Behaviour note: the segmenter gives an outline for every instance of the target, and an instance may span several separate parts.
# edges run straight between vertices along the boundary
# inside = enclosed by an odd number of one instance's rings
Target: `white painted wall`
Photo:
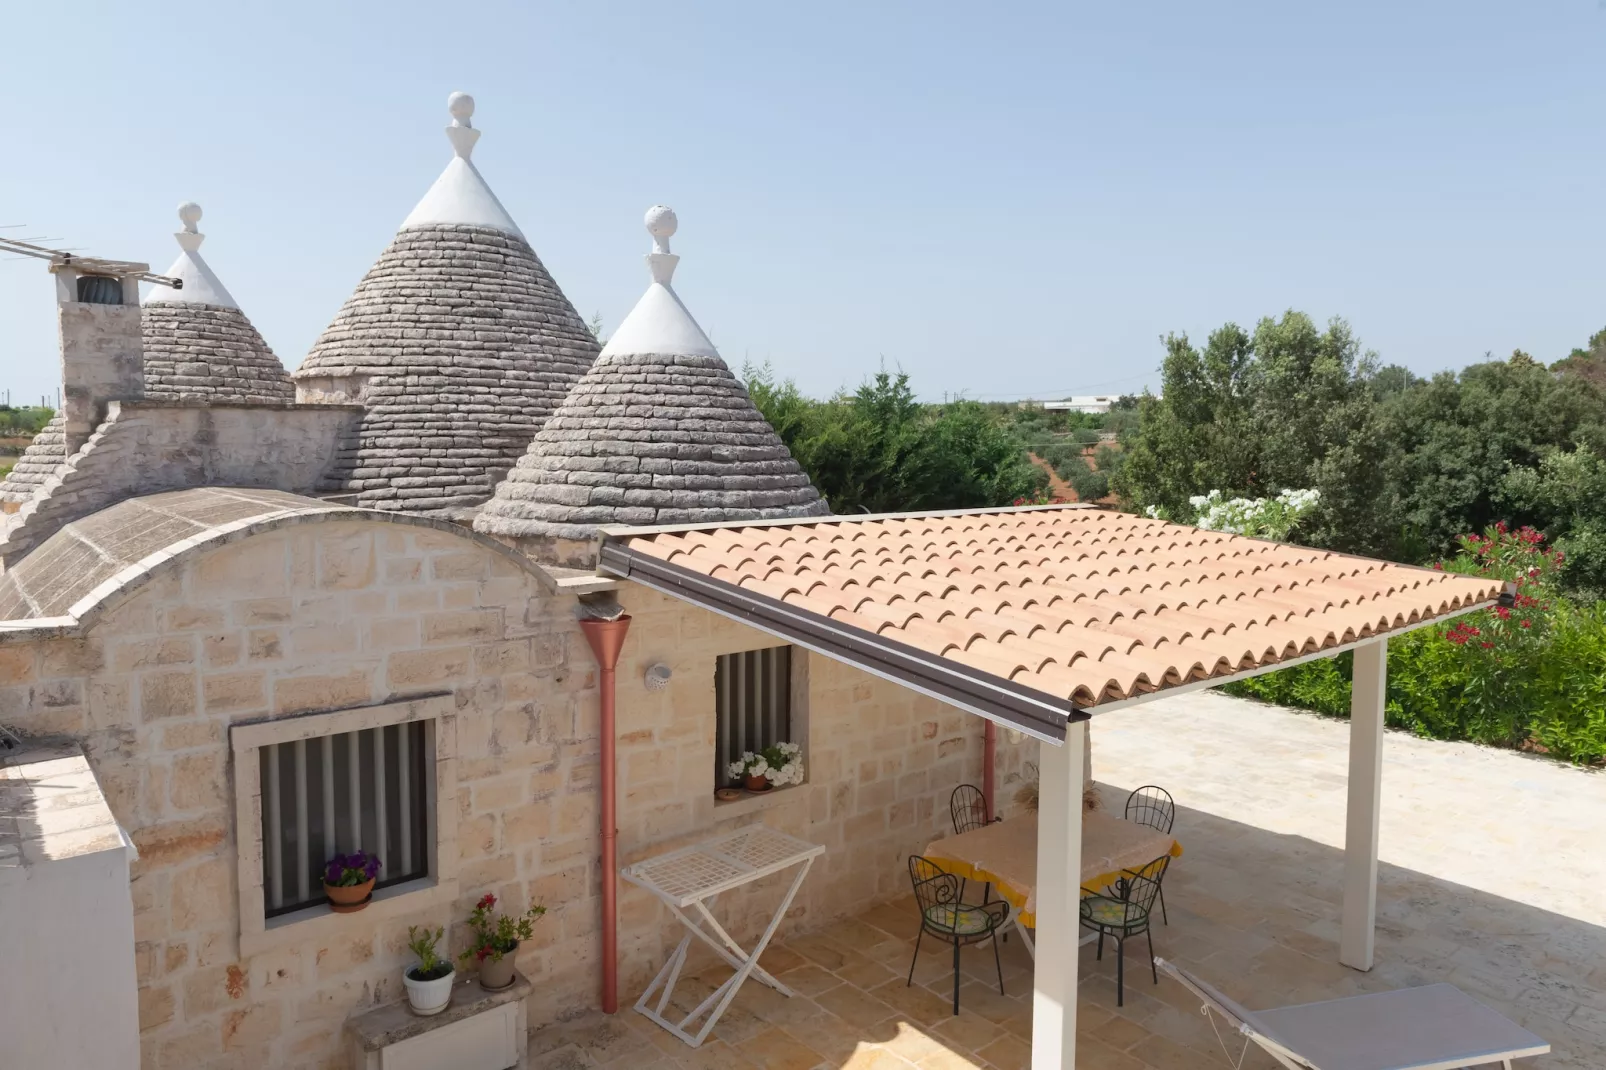
[[[0,957],[5,979],[0,986],[0,1061],[7,1070],[58,1070],[68,1067],[102,1070],[137,1070],[140,1058],[133,915],[127,850],[120,848],[26,866],[0,863]]]

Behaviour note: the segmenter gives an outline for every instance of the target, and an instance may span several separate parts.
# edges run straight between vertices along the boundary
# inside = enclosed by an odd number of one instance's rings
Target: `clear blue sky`
[[[1520,347],[1553,361],[1606,324],[1606,1],[1274,3],[718,3],[423,4],[403,0],[352,13],[347,5],[16,4],[7,9],[0,98],[7,102],[0,221],[101,256],[171,262],[177,202],[200,201],[209,260],[287,366],[294,367],[448,159],[445,96],[462,88],[478,98],[476,162],[578,309],[616,326],[645,286],[643,209],[662,201],[680,213],[678,290],[733,364],[767,359],[814,394],[857,383],[881,361],[906,369],[923,397],[1053,395],[1155,386],[1161,336],[1300,308],[1321,319],[1342,314],[1383,358],[1428,373]],[[58,379],[51,283],[38,262],[0,260],[0,383],[19,401],[53,391]]]

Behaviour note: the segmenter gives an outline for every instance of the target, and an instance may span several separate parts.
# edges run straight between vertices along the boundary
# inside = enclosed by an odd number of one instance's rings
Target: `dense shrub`
[[[1098,501],[1108,496],[1110,487],[1109,473],[1091,468],[1084,463],[1082,469],[1070,481],[1080,501],[1089,502]]]
[[[1579,604],[1560,594],[1556,583],[1567,558],[1562,551],[1546,548],[1544,537],[1530,527],[1513,531],[1498,523],[1482,536],[1464,536],[1457,557],[1438,566],[1455,572],[1500,577],[1516,584],[1516,603],[1510,608],[1496,607],[1391,639],[1388,649],[1387,723],[1425,736],[1509,746],[1530,746],[1578,763],[1606,759],[1606,604]],[[1230,692],[1337,716],[1348,716],[1352,660],[1347,654],[1335,659],[1322,659],[1227,686]]]

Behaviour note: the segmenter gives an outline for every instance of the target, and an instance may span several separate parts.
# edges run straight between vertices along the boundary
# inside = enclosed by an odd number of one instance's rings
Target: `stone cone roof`
[[[249,403],[287,403],[295,401],[295,387],[286,370],[240,309],[195,303],[145,304],[141,313],[146,398],[154,400],[190,400]]]
[[[287,403],[295,401],[295,388],[287,372],[198,250],[204,238],[195,228],[203,213],[198,205],[186,202],[178,208],[183,229],[175,235],[182,253],[166,273],[184,280],[181,290],[158,285],[145,297],[141,312],[146,397],[153,400],[247,403]]]
[[[353,494],[362,506],[462,516],[483,502],[599,352],[595,338],[469,161],[468,154],[479,132],[466,125],[473,103],[453,94],[454,125],[447,130],[457,155],[332,321],[295,374],[297,381],[325,377],[358,382],[352,393],[367,408],[359,428],[336,459],[323,491]]]
[[[65,437],[65,415],[58,412],[36,435],[4,479],[0,479],[0,504],[13,510],[29,500],[35,492],[67,459]]]
[[[663,251],[648,257],[656,279],[595,363],[573,389],[475,520],[476,531],[504,537],[580,542],[594,538],[598,525],[691,523],[825,515],[829,510],[823,499],[667,283],[677,258],[667,254],[667,235],[655,234]],[[659,227],[673,233],[673,214],[657,208]]]

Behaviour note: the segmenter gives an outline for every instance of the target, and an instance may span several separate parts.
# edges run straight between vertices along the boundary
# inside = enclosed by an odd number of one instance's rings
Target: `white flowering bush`
[[[1188,500],[1194,516],[1173,518],[1202,529],[1284,541],[1296,525],[1316,508],[1320,501],[1320,492],[1315,489],[1291,489],[1283,491],[1273,498],[1225,498],[1220,490],[1212,490],[1206,495],[1195,495]],[[1168,519],[1158,507],[1150,506],[1146,512],[1151,518]]]
[[[783,786],[802,783],[804,778],[804,765],[801,758],[801,748],[797,743],[781,742],[757,752],[744,752],[740,759],[730,764],[728,768],[729,775],[734,778],[741,778],[750,776],[767,778],[771,786]]]

